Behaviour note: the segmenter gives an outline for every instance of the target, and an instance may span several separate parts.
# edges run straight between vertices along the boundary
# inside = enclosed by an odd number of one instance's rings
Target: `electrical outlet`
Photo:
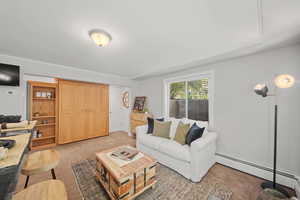
[[[14,91],[13,90],[9,90],[8,89],[7,94],[12,95],[14,94]]]

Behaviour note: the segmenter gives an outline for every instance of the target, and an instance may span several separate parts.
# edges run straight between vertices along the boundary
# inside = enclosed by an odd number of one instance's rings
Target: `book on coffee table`
[[[157,182],[156,177],[156,160],[149,156],[143,154],[133,147],[129,146],[121,146],[109,149],[96,153],[96,171],[95,175],[112,200],[122,199],[123,200],[130,200],[134,199],[148,189],[155,186],[156,182]],[[139,152],[133,159],[129,161],[125,161],[115,157],[112,154],[119,151],[123,149],[135,150]],[[120,165],[117,163],[126,163]]]
[[[112,153],[111,155],[118,158],[123,160],[128,161],[132,160],[132,159],[140,152],[135,149],[126,147],[122,147]]]

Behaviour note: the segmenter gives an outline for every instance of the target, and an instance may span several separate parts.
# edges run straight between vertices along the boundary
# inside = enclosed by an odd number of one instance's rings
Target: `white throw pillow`
[[[170,138],[173,140],[175,136],[177,127],[179,123],[181,120],[182,119],[170,118],[169,117],[170,122],[171,120],[172,122],[170,129]]]

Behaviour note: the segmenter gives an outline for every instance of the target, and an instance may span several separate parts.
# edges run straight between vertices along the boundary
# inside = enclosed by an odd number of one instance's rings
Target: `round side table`
[[[56,179],[54,168],[59,164],[60,156],[59,152],[53,149],[48,150],[38,151],[31,154],[29,154],[28,158],[25,163],[21,171],[22,174],[27,176],[25,185],[24,189],[28,186],[29,178],[30,176],[41,173],[42,172],[46,172],[51,170],[52,178]]]

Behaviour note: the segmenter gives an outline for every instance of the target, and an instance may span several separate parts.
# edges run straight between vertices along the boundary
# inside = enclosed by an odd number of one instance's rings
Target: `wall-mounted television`
[[[20,82],[20,67],[15,65],[6,64],[0,63],[0,85],[11,86],[19,86]]]

